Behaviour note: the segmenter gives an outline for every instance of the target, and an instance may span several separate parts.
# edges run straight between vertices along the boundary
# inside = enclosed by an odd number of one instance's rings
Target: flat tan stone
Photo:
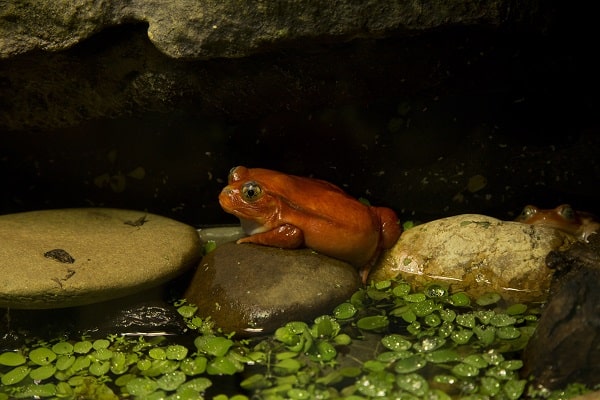
[[[197,263],[201,255],[201,247],[197,231],[192,227],[168,218],[140,211],[99,208],[83,208],[36,211],[0,216],[0,306],[23,309],[59,308],[93,303],[135,293],[144,289],[154,287],[171,279]]]

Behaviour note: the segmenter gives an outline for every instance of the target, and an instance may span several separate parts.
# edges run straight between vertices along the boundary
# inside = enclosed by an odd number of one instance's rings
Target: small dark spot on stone
[[[67,273],[64,278],[61,279],[64,281],[65,281],[71,278],[71,277],[77,272],[71,269],[69,269],[68,268]]]
[[[44,257],[52,259],[62,263],[67,263],[71,264],[75,262],[75,259],[66,251],[62,249],[54,249],[44,253]]]
[[[143,215],[143,216],[134,221],[128,220],[123,223],[134,227],[139,227],[149,221],[146,219],[146,215]]]

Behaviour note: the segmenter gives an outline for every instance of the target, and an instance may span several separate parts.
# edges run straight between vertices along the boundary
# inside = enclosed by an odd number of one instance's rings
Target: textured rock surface
[[[209,316],[226,332],[234,332],[241,336],[270,332],[288,321],[297,320],[309,320],[319,315],[330,312],[334,307],[348,298],[359,288],[360,282],[357,271],[349,264],[315,253],[308,249],[296,250],[286,250],[249,244],[226,243],[219,246],[205,257],[199,265],[185,294],[186,299],[197,305],[201,316]]]
[[[294,1],[258,1],[254,2],[181,0],[168,2],[152,1],[132,1],[125,4],[116,0],[59,2],[54,0],[42,0],[23,4],[19,2],[9,2],[0,9],[0,58],[38,49],[58,50],[67,48],[105,27],[133,21],[148,23],[148,36],[157,48],[171,57],[195,58],[240,57],[264,48],[277,47],[296,41],[317,37],[350,39],[356,37],[379,36],[393,30],[418,31],[456,24],[464,25],[473,24],[499,25],[518,22],[520,18],[538,13],[539,2],[532,1],[516,4],[503,0],[484,2],[438,0],[426,6],[418,2],[398,0],[382,3],[377,0],[351,0],[328,2],[314,0]]]
[[[544,309],[535,332],[529,341],[523,356],[524,362],[522,376],[533,376],[533,384],[542,386],[549,389],[559,389],[573,382],[583,383],[590,388],[598,387],[600,380],[600,236],[596,234],[590,236],[589,243],[578,242],[565,252],[554,251],[549,254],[546,261],[555,272],[551,287],[551,295],[548,303]]]
[[[504,221],[482,215],[465,214],[432,221],[415,227],[404,232],[395,247],[384,253],[369,279],[377,281],[400,275],[417,287],[422,287],[431,281],[446,282],[453,291],[465,291],[477,297],[487,292],[498,292],[508,301],[524,302],[531,301],[544,301],[547,297],[553,272],[546,265],[545,259],[549,252],[556,249],[564,249],[573,243],[574,239],[556,230],[544,227]]]
[[[0,282],[0,307],[36,309],[66,307],[87,304],[119,297],[157,286],[179,275],[197,262],[201,254],[199,236],[194,228],[171,219],[139,211],[97,208],[36,211],[0,216],[0,274],[3,278]]]

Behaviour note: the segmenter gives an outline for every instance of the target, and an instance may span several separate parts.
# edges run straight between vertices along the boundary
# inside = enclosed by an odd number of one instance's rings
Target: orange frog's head
[[[539,224],[566,230],[579,227],[580,221],[576,212],[569,204],[564,204],[552,209],[540,209],[536,206],[530,205],[525,206],[520,214],[516,219],[516,221],[532,224]]]
[[[219,196],[219,202],[224,211],[234,215],[240,219],[244,231],[249,235],[266,231],[271,228],[268,225],[271,220],[276,217],[279,207],[277,198],[270,195],[262,183],[253,176],[250,169],[243,166],[239,166],[231,169],[228,178],[228,185],[221,192]]]
[[[553,209],[540,209],[532,205],[525,206],[521,213],[516,219],[516,221],[531,224],[541,225],[561,230],[577,237],[582,240],[586,241],[590,234],[595,233],[600,226],[596,217],[589,213],[576,211],[569,204],[563,204]]]

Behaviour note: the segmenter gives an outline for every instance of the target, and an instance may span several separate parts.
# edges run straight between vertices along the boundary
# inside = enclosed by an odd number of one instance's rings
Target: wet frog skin
[[[369,271],[382,249],[391,248],[399,238],[401,230],[396,214],[389,208],[368,206],[350,196],[337,186],[322,180],[290,175],[267,169],[238,166],[229,171],[228,184],[219,194],[219,201],[223,210],[239,218],[243,229],[248,236],[238,240],[238,243],[252,243],[283,248],[307,247],[326,255],[346,261],[361,269],[362,278],[365,283]]]
[[[563,204],[553,209],[540,209],[532,205],[525,206],[521,213],[516,219],[516,221],[531,224],[537,224],[550,227],[561,230],[574,236],[583,241],[587,242],[590,235],[596,233],[600,227],[600,223],[597,217],[588,212],[576,211],[568,204]]]

